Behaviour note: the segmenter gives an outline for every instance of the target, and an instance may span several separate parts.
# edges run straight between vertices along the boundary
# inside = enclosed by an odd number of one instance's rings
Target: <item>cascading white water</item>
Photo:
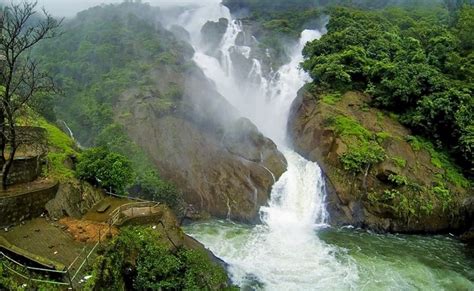
[[[262,132],[276,143],[288,161],[288,169],[273,186],[269,205],[260,209],[262,224],[255,227],[245,239],[237,241],[228,238],[217,239],[208,237],[204,234],[195,236],[216,254],[229,264],[233,280],[243,287],[250,277],[263,284],[264,288],[286,290],[304,290],[322,288],[336,288],[349,286],[358,273],[350,264],[341,264],[335,257],[333,249],[318,239],[314,232],[326,223],[327,215],[324,204],[324,182],[320,168],[317,164],[306,160],[295,152],[285,143],[286,129],[290,107],[300,88],[311,79],[298,67],[302,59],[301,51],[306,43],[321,36],[320,31],[306,30],[302,33],[300,42],[294,46],[291,55],[291,62],[283,66],[268,80],[263,77],[260,62],[255,58],[247,82],[243,83],[235,77],[232,70],[233,66],[230,51],[234,49],[244,52],[245,57],[249,58],[248,47],[238,47],[235,43],[238,34],[242,29],[239,22],[231,18],[227,9],[218,4],[219,9],[212,5],[199,8],[180,18],[184,27],[190,27],[202,23],[208,10],[210,21],[222,17],[230,19],[229,25],[220,45],[220,60],[206,54],[197,36],[192,37],[192,43],[195,49],[194,61],[215,84],[219,92],[246,117],[253,121]],[[222,15],[216,16],[215,11],[220,11]]]
[[[235,45],[238,33],[243,29],[238,21],[232,20],[228,9],[218,3],[222,0],[215,0],[214,4],[186,10],[177,21],[191,33],[191,42],[195,49],[194,59],[209,79],[214,81],[218,91],[246,117],[252,120],[264,134],[274,140],[288,161],[288,169],[274,184],[269,205],[260,209],[262,224],[252,227],[227,221],[213,221],[194,224],[185,228],[186,232],[197,239],[228,264],[231,277],[234,283],[246,290],[263,289],[274,290],[398,290],[426,289],[431,290],[471,290],[474,286],[471,260],[463,258],[462,247],[446,238],[407,237],[377,235],[356,230],[334,229],[325,228],[327,213],[324,206],[324,183],[319,166],[306,160],[292,150],[285,140],[290,105],[303,85],[311,79],[298,68],[302,60],[301,51],[307,41],[320,37],[320,32],[307,30],[302,33],[300,41],[290,52],[291,61],[265,79],[261,63],[256,59],[251,59],[252,53],[249,47]],[[206,54],[206,48],[201,46],[200,30],[207,20],[215,21],[223,17],[231,20],[226,33],[219,47],[221,53],[212,53],[216,58]],[[231,50],[239,52],[250,62],[247,80],[242,80],[242,75],[234,72],[238,65],[233,63]],[[427,249],[433,254],[431,260],[427,262],[425,253]],[[407,251],[401,254],[400,247]]]

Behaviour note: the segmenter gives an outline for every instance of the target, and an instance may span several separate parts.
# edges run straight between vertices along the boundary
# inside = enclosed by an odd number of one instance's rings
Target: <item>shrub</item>
[[[401,168],[405,168],[406,166],[407,161],[404,159],[400,157],[391,157],[391,159],[397,167]]]
[[[177,189],[175,185],[169,182],[163,180],[159,177],[158,173],[154,170],[149,170],[145,172],[138,174],[134,186],[135,192],[140,195],[140,197],[167,204],[169,206],[179,214],[180,208],[183,203],[182,193]]]
[[[192,250],[184,248],[175,249],[161,233],[150,228],[140,227],[127,227],[122,229],[120,234],[105,248],[95,262],[91,277],[86,286],[88,290],[117,289],[123,289],[123,282],[128,287],[138,290],[225,290],[227,286],[227,276],[223,268],[212,261],[204,250]]]
[[[133,172],[130,161],[125,156],[110,151],[103,147],[93,148],[84,151],[80,157],[76,170],[76,175],[81,179],[96,183],[105,188],[110,188],[120,194],[124,193],[126,188],[133,180]]]
[[[407,177],[400,175],[389,174],[388,180],[398,186],[403,186],[408,185],[408,181]]]
[[[350,148],[348,152],[344,153],[341,158],[341,161],[345,170],[355,173],[363,172],[368,165],[373,164],[379,163],[385,159],[385,153],[384,149],[374,142],[370,142],[362,144],[358,147],[354,147]]]

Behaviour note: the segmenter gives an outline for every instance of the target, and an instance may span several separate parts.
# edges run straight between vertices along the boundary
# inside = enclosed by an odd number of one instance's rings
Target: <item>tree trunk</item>
[[[0,110],[0,165],[2,168],[6,161],[5,155],[5,151],[7,139],[5,135],[5,113],[1,108]]]
[[[9,129],[10,133],[10,140],[9,144],[10,146],[10,150],[9,155],[2,167],[2,188],[4,191],[7,190],[8,184],[8,178],[10,171],[11,167],[13,164],[17,148],[16,139],[16,133],[14,125],[14,123],[10,123],[12,124]]]

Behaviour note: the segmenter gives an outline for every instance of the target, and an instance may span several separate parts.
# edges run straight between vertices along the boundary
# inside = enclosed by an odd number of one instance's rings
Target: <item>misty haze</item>
[[[0,153],[0,290],[467,290],[474,290],[474,137],[474,0],[134,0],[122,1],[0,0]]]

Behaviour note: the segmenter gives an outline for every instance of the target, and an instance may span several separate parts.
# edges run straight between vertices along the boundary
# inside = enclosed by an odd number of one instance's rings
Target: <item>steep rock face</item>
[[[440,155],[424,141],[422,142],[411,136],[409,131],[392,118],[379,111],[368,106],[368,98],[360,93],[348,92],[340,99],[329,96],[318,96],[302,90],[292,106],[292,115],[288,124],[290,133],[297,151],[307,158],[320,164],[326,174],[330,210],[333,224],[351,224],[384,231],[405,232],[434,232],[466,228],[469,221],[463,205],[473,194],[468,181],[458,174],[454,168],[445,168],[445,157]],[[351,166],[361,158],[374,156],[380,151],[380,157],[372,162],[363,165],[360,171],[350,171]]]
[[[286,161],[273,142],[263,136],[249,120],[239,118],[232,106],[225,101],[199,71],[194,70],[185,76],[183,85],[185,89],[181,101],[175,103],[170,110],[163,112],[160,108],[159,93],[135,94],[131,91],[122,96],[115,109],[118,122],[122,123],[129,135],[153,160],[161,176],[172,181],[183,191],[185,200],[203,216],[209,214],[215,217],[232,219],[245,222],[255,222],[258,218],[258,209],[268,201],[271,188],[274,182],[286,169]],[[127,117],[123,118],[125,112]]]
[[[201,30],[202,43],[208,48],[207,50],[209,55],[213,55],[220,43],[227,29],[229,21],[225,18],[220,18],[217,22],[207,21],[204,25]]]
[[[105,194],[100,190],[83,181],[71,180],[71,181],[60,183],[59,188],[55,197],[47,203],[45,207],[50,217],[56,218],[60,218],[64,216],[67,216],[75,218],[80,218],[91,208],[98,202],[104,198]]]

